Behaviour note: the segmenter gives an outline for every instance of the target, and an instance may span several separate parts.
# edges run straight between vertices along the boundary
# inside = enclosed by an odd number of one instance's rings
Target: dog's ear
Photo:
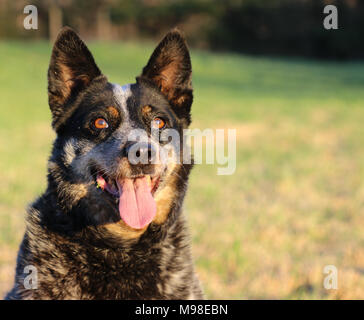
[[[143,68],[142,75],[137,78],[137,82],[145,80],[150,81],[166,96],[176,113],[179,117],[187,120],[188,125],[190,121],[190,110],[193,98],[192,90],[191,77],[192,72],[190,56],[186,42],[184,38],[178,30],[174,29],[167,34],[155,49],[146,66]]]
[[[102,74],[96,64],[92,55],[84,43],[74,31],[68,27],[64,27],[60,32],[55,42],[48,71],[48,92],[49,104],[53,117],[53,125],[56,126],[57,121],[66,110],[68,103],[76,97],[78,93],[88,86],[92,80]]]

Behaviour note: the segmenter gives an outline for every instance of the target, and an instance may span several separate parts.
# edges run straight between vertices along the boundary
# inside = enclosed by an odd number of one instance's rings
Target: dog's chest
[[[39,278],[40,282],[39,295],[44,296],[45,291],[50,298],[65,299],[186,299],[191,293],[191,285],[194,277],[192,266],[188,252],[167,244],[156,246],[143,250],[132,250],[128,252],[124,250],[100,250],[79,248],[77,256],[66,252],[58,253],[54,264],[47,260],[48,268],[40,268]],[[53,264],[52,270],[48,267]]]

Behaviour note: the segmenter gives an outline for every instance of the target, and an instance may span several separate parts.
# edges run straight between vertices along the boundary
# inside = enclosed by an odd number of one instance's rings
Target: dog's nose
[[[132,143],[128,143],[125,147],[125,154],[131,164],[148,164],[153,163],[153,162],[156,158],[156,151],[152,144],[151,143],[143,142],[134,142]]]

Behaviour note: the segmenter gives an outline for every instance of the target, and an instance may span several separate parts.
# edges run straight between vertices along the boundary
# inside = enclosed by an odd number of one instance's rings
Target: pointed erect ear
[[[154,51],[147,64],[144,68],[141,76],[137,78],[137,82],[144,81],[148,81],[153,83],[167,98],[178,116],[187,120],[188,125],[190,121],[190,110],[193,97],[192,93],[191,74],[192,72],[189,52],[184,38],[178,30],[174,29],[167,34]]]
[[[68,27],[64,27],[60,32],[55,42],[48,71],[48,89],[49,103],[53,118],[53,125],[55,126],[57,121],[66,110],[70,101],[77,97],[78,93],[88,86],[92,80],[101,74],[101,73],[94,60],[92,55],[86,46],[76,33]]]

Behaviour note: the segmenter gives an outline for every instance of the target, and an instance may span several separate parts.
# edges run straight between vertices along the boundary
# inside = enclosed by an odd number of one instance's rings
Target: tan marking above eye
[[[150,113],[152,110],[151,106],[147,105],[142,108],[142,112],[144,115]]]
[[[114,117],[118,117],[119,115],[119,113],[117,109],[113,106],[109,106],[107,109],[108,112]]]

